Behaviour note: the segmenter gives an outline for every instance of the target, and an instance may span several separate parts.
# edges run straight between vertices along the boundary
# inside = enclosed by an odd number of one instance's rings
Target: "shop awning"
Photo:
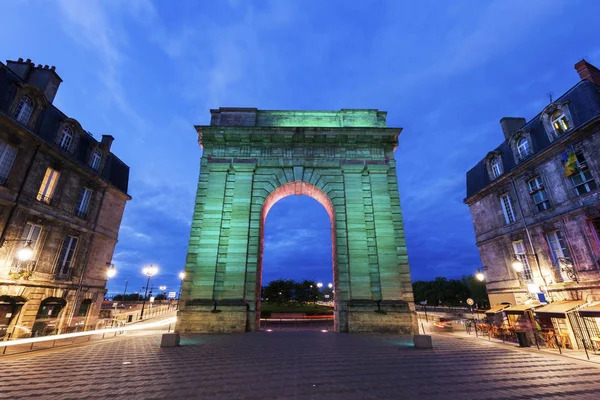
[[[488,310],[484,313],[487,315],[493,315],[499,313],[511,305],[509,304],[501,304],[493,306]]]
[[[535,310],[535,314],[541,316],[557,318],[566,318],[566,313],[586,303],[586,301],[582,300],[578,300],[574,301],[559,301],[551,303],[545,306],[539,308]]]
[[[580,309],[579,312],[582,317],[591,317],[600,318],[600,304],[597,304]]]
[[[511,306],[510,307],[503,310],[505,313],[510,314],[523,314],[525,311],[534,309],[542,306],[542,304],[540,303],[532,303],[530,304],[522,304]]]

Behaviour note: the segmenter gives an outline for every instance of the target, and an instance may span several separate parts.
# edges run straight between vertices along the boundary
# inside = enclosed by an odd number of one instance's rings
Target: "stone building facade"
[[[504,118],[500,121],[505,140],[467,173],[467,196],[464,201],[470,208],[490,299],[492,306],[502,303],[511,304],[564,302],[565,306],[590,304],[600,301],[600,193],[598,186],[600,179],[600,70],[583,60],[574,65],[582,80],[559,98],[549,104],[535,117],[528,122],[523,118]]]
[[[74,119],[67,116],[52,104],[61,80],[53,67],[38,65],[20,59],[0,65],[0,338],[36,336],[93,327],[96,323],[105,292],[107,276],[126,202],[132,198],[127,194],[129,167],[110,152],[113,137],[105,134],[99,142]],[[27,260],[21,261],[23,248],[31,251]]]

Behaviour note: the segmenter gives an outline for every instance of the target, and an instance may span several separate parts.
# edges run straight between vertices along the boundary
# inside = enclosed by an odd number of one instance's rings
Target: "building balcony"
[[[52,198],[53,197],[40,194],[39,193],[36,197],[36,198],[39,202],[49,205],[53,204],[52,203]]]
[[[67,271],[58,271],[55,276],[56,281],[57,280],[61,280],[66,281],[71,280],[73,273],[72,269],[68,269]]]
[[[75,209],[75,211],[74,213],[78,218],[83,219],[85,220],[87,217],[87,210],[83,210]]]
[[[18,279],[22,279],[26,280],[30,278],[33,274],[34,268],[35,270],[36,261],[21,261],[14,259],[9,271],[9,277],[16,280]]]

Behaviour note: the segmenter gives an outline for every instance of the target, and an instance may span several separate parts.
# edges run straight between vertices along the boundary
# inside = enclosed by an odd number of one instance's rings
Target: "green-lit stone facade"
[[[278,200],[289,195],[308,195],[319,201],[327,210],[331,218],[335,299],[335,330],[342,332],[375,332],[416,333],[416,321],[395,166],[394,151],[400,129],[385,127],[386,112],[373,110],[309,111],[268,111],[243,108],[222,108],[211,111],[211,126],[196,126],[203,152],[186,264],[181,307],[177,329],[182,332],[229,332],[258,330],[264,222],[269,209]]]

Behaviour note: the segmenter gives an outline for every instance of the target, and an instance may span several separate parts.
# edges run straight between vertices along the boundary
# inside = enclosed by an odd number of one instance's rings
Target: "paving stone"
[[[329,400],[402,399],[598,399],[600,388],[600,368],[597,364],[470,341],[450,336],[435,335],[433,350],[414,349],[410,337],[309,332],[258,332],[247,334],[211,334],[182,336],[182,347],[160,348],[161,333],[125,336],[119,339],[82,346],[1,358],[3,378],[0,382],[0,399],[224,399],[325,399]]]

